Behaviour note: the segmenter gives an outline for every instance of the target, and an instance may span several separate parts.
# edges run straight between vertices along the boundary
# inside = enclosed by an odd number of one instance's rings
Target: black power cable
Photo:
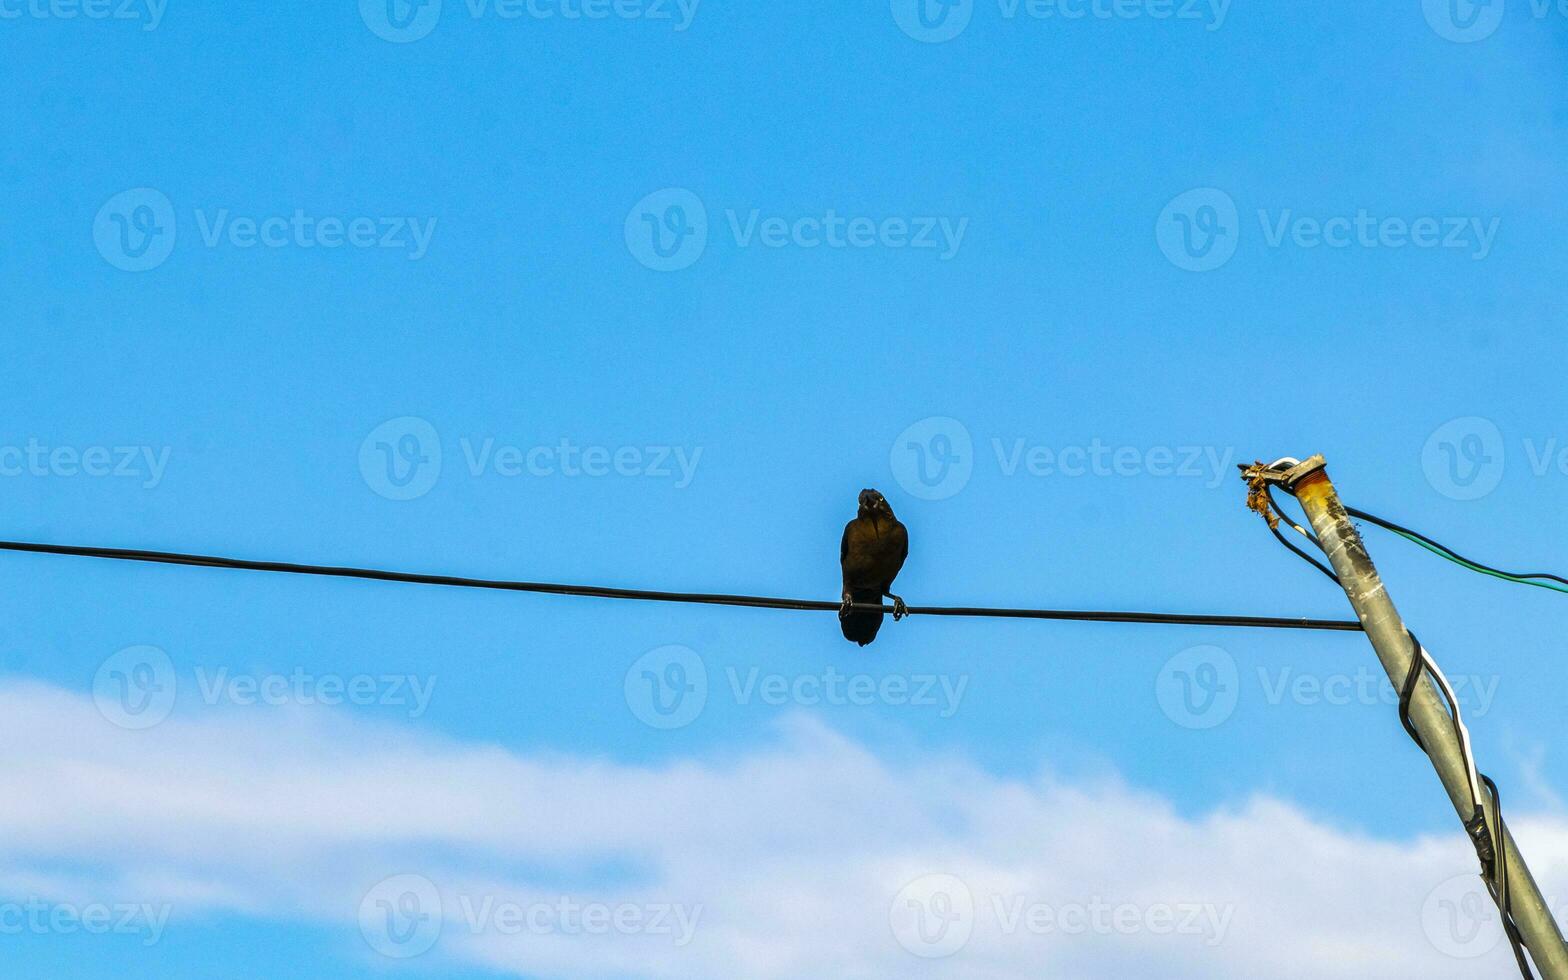
[[[1353,517],[1366,521],[1405,538],[1455,563],[1472,570],[1508,581],[1561,591],[1568,591],[1561,586],[1568,586],[1568,578],[1551,573],[1542,572],[1522,573],[1505,571],[1467,558],[1445,545],[1421,533],[1361,510],[1347,507],[1346,512]],[[1554,582],[1559,584],[1549,586],[1548,582]]]
[[[241,570],[361,579],[413,584],[616,599],[835,612],[842,608],[839,602],[738,595],[671,592],[574,585],[495,580],[368,569],[259,561],[176,553],[1,541],[0,551],[6,551]],[[911,606],[909,615],[1003,618],[1145,624],[1345,631],[1362,631],[1360,622],[1301,618],[1008,608]],[[852,608],[893,612],[890,606],[854,604]]]
[[[1504,929],[1524,980],[1536,980],[1526,954],[1523,939],[1513,916],[1508,878],[1506,827],[1501,808],[1500,792],[1494,780],[1477,769],[1460,730],[1458,705],[1449,700],[1449,710],[1456,740],[1464,755],[1466,767],[1475,773],[1491,797],[1496,825],[1495,831],[1489,828],[1483,803],[1472,795],[1473,815],[1465,824],[1482,866],[1483,878],[1492,886]],[[1411,665],[1400,691],[1398,707],[1401,724],[1423,753],[1430,754],[1409,716],[1409,706],[1421,676],[1426,669],[1426,657],[1418,638],[1406,627],[1411,643]]]
[[[1341,582],[1332,570],[1292,543],[1281,533],[1275,523],[1270,520],[1269,527],[1275,538],[1285,547],[1316,568],[1338,586]],[[1273,496],[1272,488],[1265,486],[1264,491],[1268,503],[1278,517],[1295,527],[1300,528],[1285,515]]]
[[[1473,815],[1465,824],[1482,866],[1483,879],[1493,890],[1503,926],[1522,977],[1526,980],[1537,980],[1526,953],[1524,941],[1513,915],[1508,879],[1506,825],[1502,816],[1500,793],[1494,780],[1477,769],[1462,731],[1458,707],[1444,690],[1456,742],[1460,747],[1467,769],[1475,774],[1491,796],[1496,829],[1489,828],[1483,803],[1472,793]],[[1427,670],[1427,659],[1419,639],[1406,627],[1412,645],[1410,667],[1399,692],[1398,711],[1401,724],[1424,754],[1428,750],[1409,716],[1410,703],[1421,677]],[[1348,506],[1345,513],[1423,542],[1483,571],[1508,578],[1549,578],[1568,584],[1568,580],[1546,574],[1517,576],[1471,562],[1429,538]],[[1289,541],[1270,519],[1270,530],[1281,544],[1311,564],[1337,584],[1342,584],[1335,573]],[[1321,547],[1322,543],[1288,518],[1273,497],[1272,488],[1265,485],[1264,491],[1268,504],[1278,517],[1300,530]]]

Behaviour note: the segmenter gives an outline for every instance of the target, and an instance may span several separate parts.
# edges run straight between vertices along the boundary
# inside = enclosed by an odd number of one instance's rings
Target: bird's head
[[[862,515],[871,515],[888,518],[893,518],[893,513],[891,507],[881,493],[874,489],[868,489],[861,490],[859,497],[859,510]]]

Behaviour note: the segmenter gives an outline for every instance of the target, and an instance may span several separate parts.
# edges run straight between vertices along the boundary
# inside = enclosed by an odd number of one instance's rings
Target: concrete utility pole
[[[1245,474],[1285,488],[1298,499],[1396,691],[1403,688],[1416,650],[1412,642],[1326,472],[1323,456],[1315,456],[1284,472],[1256,467]],[[1538,969],[1546,980],[1568,980],[1568,947],[1522,855],[1505,826],[1501,845],[1506,848],[1508,900],[1520,933]],[[1424,672],[1410,701],[1409,716],[1462,822],[1468,823],[1474,814],[1470,775],[1451,718],[1429,673]],[[1482,787],[1481,798],[1489,827],[1495,835],[1498,821],[1490,796]]]

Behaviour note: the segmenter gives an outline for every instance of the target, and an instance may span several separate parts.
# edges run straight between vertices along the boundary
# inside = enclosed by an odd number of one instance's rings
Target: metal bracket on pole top
[[[1259,461],[1252,464],[1238,464],[1243,480],[1251,484],[1259,483],[1280,486],[1292,493],[1296,485],[1308,476],[1326,469],[1326,461],[1323,455],[1316,454],[1302,461],[1287,457],[1269,464]]]
[[[1242,478],[1248,485],[1247,507],[1263,517],[1271,529],[1277,528],[1280,518],[1276,513],[1269,497],[1269,488],[1278,485],[1294,496],[1296,486],[1310,476],[1323,472],[1327,466],[1323,455],[1316,454],[1303,461],[1287,457],[1265,465],[1261,460],[1250,464],[1238,464]]]

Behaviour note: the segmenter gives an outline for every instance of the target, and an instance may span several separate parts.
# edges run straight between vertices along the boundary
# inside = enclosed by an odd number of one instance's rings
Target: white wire
[[[1473,805],[1480,806],[1482,797],[1478,772],[1474,763],[1469,731],[1462,719],[1459,702],[1446,677],[1426,649],[1418,642],[1418,651],[1425,666],[1437,680],[1451,706],[1455,726],[1458,732],[1462,753],[1467,769],[1467,775],[1472,795]]]
[[[1463,759],[1473,807],[1484,810],[1479,774],[1474,759],[1470,734],[1463,720],[1458,698],[1442,670],[1423,645],[1416,641],[1416,655],[1420,656],[1425,669],[1432,674],[1449,704]],[[1506,879],[1495,883],[1482,877],[1505,919],[1509,916]],[[1277,506],[1273,509],[1287,524],[1322,548],[1317,539],[1289,518]],[[1494,833],[1494,847],[1500,851],[1508,845],[1499,826]],[[1283,464],[1300,465],[1293,457],[1283,457],[1269,465],[1269,469],[1277,469]]]
[[[1322,551],[1322,546],[1314,535],[1306,530],[1285,513],[1281,507],[1274,503],[1271,496],[1269,499],[1273,512],[1285,523],[1315,545]],[[1277,464],[1271,464],[1271,469]]]
[[[1314,535],[1307,531],[1301,526],[1283,514],[1280,510],[1276,508],[1276,513],[1292,528],[1313,543],[1317,545],[1317,540]]]
[[[1458,735],[1474,806],[1480,807],[1482,798],[1478,771],[1474,762],[1469,731],[1462,719],[1459,702],[1455,693],[1442,671],[1423,645],[1417,642],[1417,651],[1425,666],[1436,679],[1450,704],[1454,722]],[[1315,537],[1286,515],[1276,506],[1274,512],[1295,530],[1321,548],[1320,544]],[[1276,470],[1286,464],[1293,466],[1299,465],[1299,461],[1293,457],[1282,457],[1269,465],[1267,469]]]
[[[1473,806],[1484,812],[1478,774],[1474,761],[1469,732],[1462,720],[1459,703],[1447,679],[1425,648],[1416,642],[1425,667],[1436,677],[1452,708],[1454,722],[1459,734],[1459,739],[1472,795]],[[1506,925],[1511,916],[1511,902],[1506,875],[1495,881],[1482,874],[1483,881],[1498,907]],[[1504,867],[1506,859],[1504,850],[1507,846],[1499,813],[1496,827],[1492,829],[1495,867]]]

